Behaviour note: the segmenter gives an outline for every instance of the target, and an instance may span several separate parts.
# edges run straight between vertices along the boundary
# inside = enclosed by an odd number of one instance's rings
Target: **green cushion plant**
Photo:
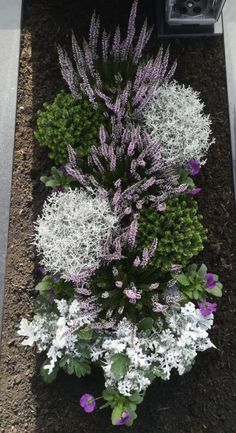
[[[206,239],[206,235],[207,231],[202,224],[203,217],[198,213],[198,206],[196,202],[192,197],[184,196],[180,196],[166,200],[167,207],[165,211],[160,213],[151,208],[144,208],[141,213],[139,222],[138,241],[138,246],[142,248],[150,246],[154,238],[158,238],[158,246],[151,260],[151,265],[164,271],[170,269],[172,264],[178,264],[184,266],[203,249],[203,243]]]
[[[100,110],[95,110],[89,101],[83,95],[80,100],[76,100],[69,94],[62,90],[57,94],[53,103],[44,103],[42,110],[38,111],[37,128],[35,132],[35,136],[42,146],[48,147],[49,151],[48,156],[58,165],[65,164],[68,160],[67,146],[70,145],[74,148],[79,158],[88,156],[90,148],[98,142],[99,131],[101,124],[104,124],[104,116]]]

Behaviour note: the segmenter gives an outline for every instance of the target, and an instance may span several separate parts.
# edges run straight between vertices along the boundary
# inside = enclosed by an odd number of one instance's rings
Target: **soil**
[[[131,1],[125,0],[41,0],[24,0],[19,82],[10,226],[5,298],[5,310],[1,358],[0,433],[110,433],[117,431],[109,423],[109,411],[98,411],[91,415],[84,414],[78,403],[81,394],[86,391],[99,396],[103,386],[103,377],[96,370],[91,377],[80,380],[60,374],[55,383],[45,387],[39,375],[41,359],[32,349],[22,347],[16,335],[17,327],[22,316],[30,317],[36,278],[34,250],[32,246],[33,222],[41,208],[45,195],[45,190],[39,179],[48,166],[46,153],[40,148],[33,136],[37,111],[45,100],[51,101],[57,91],[65,86],[60,75],[57,59],[56,44],[69,45],[71,27],[81,37],[87,34],[90,17],[95,5],[106,27],[111,28],[119,22],[125,26]],[[197,181],[204,190],[198,200],[209,231],[208,243],[202,257],[211,270],[219,274],[225,286],[223,299],[220,303],[212,336],[217,349],[198,356],[196,364],[191,372],[181,377],[175,376],[168,382],[158,380],[149,388],[144,402],[140,407],[138,420],[132,428],[121,427],[123,432],[138,433],[236,433],[236,349],[235,345],[236,305],[235,277],[236,273],[236,221],[231,160],[223,39],[218,37],[213,39],[179,40],[171,41],[171,53],[178,61],[177,79],[200,91],[213,123],[213,130],[216,141],[210,151],[208,161]],[[150,24],[154,19],[152,0],[140,0],[139,21],[147,14]],[[150,49],[156,51],[160,43],[154,31]]]

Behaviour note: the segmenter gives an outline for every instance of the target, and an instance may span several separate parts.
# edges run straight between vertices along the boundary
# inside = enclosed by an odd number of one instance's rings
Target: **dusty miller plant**
[[[198,92],[194,91],[190,86],[186,87],[174,81],[155,90],[155,91],[142,113],[143,125],[152,140],[158,140],[160,143],[160,149],[164,158],[169,159],[173,159],[180,164],[183,164],[194,158],[202,164],[206,163],[206,155],[210,146],[215,141],[211,137],[211,122],[208,115],[203,113],[204,103],[200,101]]]
[[[92,190],[72,190],[70,189],[66,192],[54,192],[44,204],[42,215],[37,220],[35,224],[35,243],[38,253],[42,255],[41,263],[48,272],[59,273],[66,279],[70,279],[70,275],[75,273],[79,274],[89,269],[98,267],[105,247],[117,222],[117,216],[111,209],[107,199],[101,197]]]

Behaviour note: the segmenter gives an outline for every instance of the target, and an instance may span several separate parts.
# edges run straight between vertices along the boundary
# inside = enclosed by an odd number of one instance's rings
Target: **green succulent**
[[[164,271],[169,270],[172,264],[178,264],[184,266],[189,262],[192,257],[197,255],[203,248],[203,243],[206,239],[206,235],[207,231],[202,224],[203,217],[198,213],[198,206],[196,202],[192,197],[184,196],[180,196],[166,200],[166,209],[163,213],[159,213],[152,208],[144,208],[141,213],[139,223],[139,229],[137,239],[137,243],[138,249],[150,247],[152,242],[156,237],[158,240],[158,246],[150,262],[151,265]]]
[[[41,145],[48,147],[49,151],[48,155],[57,165],[64,164],[68,161],[67,145],[71,145],[74,149],[79,157],[84,157],[88,155],[91,147],[99,142],[99,129],[105,120],[101,110],[95,110],[89,101],[83,95],[80,100],[76,100],[69,94],[62,90],[56,96],[52,104],[46,103],[43,104],[43,109],[38,111],[37,128],[35,132],[35,136]]]

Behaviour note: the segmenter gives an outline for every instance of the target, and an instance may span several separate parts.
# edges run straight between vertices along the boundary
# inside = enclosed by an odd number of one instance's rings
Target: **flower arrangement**
[[[111,43],[108,34],[103,30],[101,40],[102,50],[98,49],[101,21],[93,15],[88,39],[80,48],[73,34],[72,41],[74,65],[63,49],[59,47],[59,57],[63,76],[68,84],[74,99],[73,105],[82,101],[95,113],[101,109],[107,124],[101,124],[93,146],[89,140],[83,143],[83,159],[68,141],[68,157],[64,167],[52,167],[51,175],[40,178],[51,191],[35,224],[34,242],[39,256],[42,279],[36,286],[38,294],[35,303],[33,320],[22,319],[18,333],[23,338],[22,345],[36,345],[38,351],[46,353],[46,359],[40,371],[45,383],[52,383],[60,369],[80,377],[90,373],[93,365],[100,366],[104,374],[105,388],[100,396],[93,396],[89,389],[80,399],[80,405],[87,414],[96,410],[100,398],[105,402],[100,408],[110,407],[112,424],[118,426],[131,426],[136,418],[137,405],[143,401],[147,387],[157,378],[169,381],[173,369],[181,375],[190,370],[198,353],[214,347],[209,335],[217,305],[214,299],[222,295],[222,286],[217,275],[210,272],[205,265],[198,262],[197,255],[203,248],[207,233],[194,196],[200,192],[194,180],[206,158],[206,153],[210,144],[210,122],[208,117],[202,114],[202,105],[196,92],[170,81],[175,65],[167,73],[168,53],[163,56],[162,48],[156,58],[144,58],[143,50],[151,34],[145,22],[138,36],[134,33],[137,4],[135,0],[131,10],[126,36],[123,40],[118,26]],[[63,108],[57,105],[58,115],[63,117]],[[72,118],[72,126],[76,132],[77,120]],[[191,263],[194,256],[197,263]]]

